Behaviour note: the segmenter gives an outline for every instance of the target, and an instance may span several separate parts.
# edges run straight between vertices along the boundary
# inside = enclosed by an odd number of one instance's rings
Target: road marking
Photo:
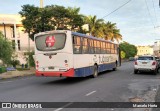
[[[65,105],[60,108],[55,109],[54,111],[59,111],[72,104],[74,103],[71,102]]]
[[[55,110],[53,111],[59,111],[63,109],[64,108],[59,108]]]
[[[1,83],[5,83],[14,82],[12,81],[3,81],[5,82],[0,82]]]
[[[84,96],[88,96],[96,92],[97,91],[93,91],[89,93]]]

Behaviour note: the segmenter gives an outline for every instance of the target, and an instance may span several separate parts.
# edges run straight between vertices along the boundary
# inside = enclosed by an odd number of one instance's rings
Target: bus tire
[[[115,68],[114,66],[113,71],[116,71],[117,69],[117,62],[115,62]]]
[[[92,76],[94,77],[92,78],[96,78],[98,75],[98,66],[96,65],[94,65],[94,72]]]

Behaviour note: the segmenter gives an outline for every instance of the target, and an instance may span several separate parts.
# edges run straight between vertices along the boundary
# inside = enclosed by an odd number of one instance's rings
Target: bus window
[[[111,44],[111,54],[114,54],[114,44]]]
[[[97,52],[95,52],[99,54],[101,51],[101,46],[100,41],[97,41]]]
[[[89,41],[89,53],[92,54],[94,53],[94,49],[93,40],[91,38]]]
[[[83,54],[87,54],[88,52],[88,39],[87,38],[83,38],[83,45],[82,48],[83,46],[82,51]]]
[[[105,54],[105,48],[106,50],[105,46],[105,42],[100,43],[102,44],[101,47],[102,45],[101,50],[102,54]]]
[[[96,55],[97,51],[97,42],[98,41],[94,40],[94,52]]]
[[[64,48],[66,39],[66,35],[63,33],[58,33],[56,34],[57,33],[53,34],[43,35],[36,37],[35,41],[37,50],[42,51],[52,51],[59,50]]]
[[[81,38],[77,36],[73,36],[73,53],[76,54],[81,54],[82,53],[81,46]]]
[[[115,54],[117,54],[117,52],[118,48],[116,44],[115,45]]]
[[[107,54],[110,54],[111,52],[111,43],[107,43]]]

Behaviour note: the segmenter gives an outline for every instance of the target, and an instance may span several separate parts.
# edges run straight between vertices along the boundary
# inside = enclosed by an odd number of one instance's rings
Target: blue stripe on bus
[[[75,77],[85,77],[93,74],[94,72],[94,67],[92,66],[88,67],[79,68],[75,69],[75,75],[74,73]],[[113,70],[111,69],[115,68],[115,63],[110,63],[108,64],[104,64],[98,65],[98,72],[102,72],[108,70]]]

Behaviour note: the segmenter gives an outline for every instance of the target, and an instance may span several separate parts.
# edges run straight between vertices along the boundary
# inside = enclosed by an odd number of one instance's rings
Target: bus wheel
[[[98,75],[98,69],[97,65],[94,65],[94,71],[93,78],[96,78]]]
[[[115,68],[114,66],[113,71],[116,71],[117,69],[117,61],[115,64]]]

